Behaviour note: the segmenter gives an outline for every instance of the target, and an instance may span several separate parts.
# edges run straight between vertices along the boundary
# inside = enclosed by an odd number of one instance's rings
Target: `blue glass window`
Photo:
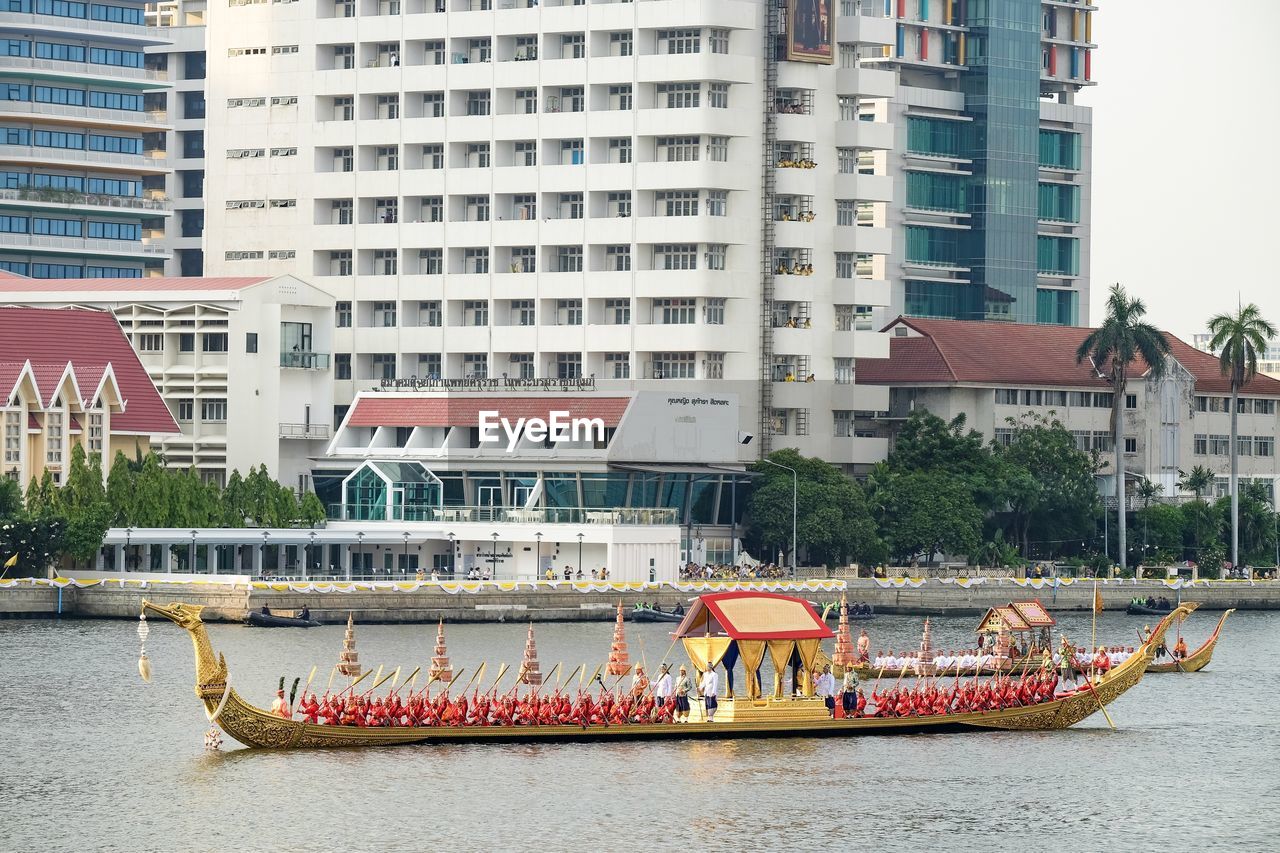
[[[31,268],[31,275],[35,278],[77,278],[82,276],[82,267],[78,265],[47,263],[32,263]]]
[[[121,137],[96,134],[89,134],[89,150],[119,153],[142,154],[142,141],[140,137]]]
[[[88,237],[92,238],[126,240],[139,240],[141,235],[139,223],[119,222],[89,221],[88,226]]]
[[[85,275],[89,278],[142,278],[142,269],[90,265],[86,269]]]
[[[0,215],[0,232],[9,233],[28,233],[29,221],[26,216]]]
[[[34,217],[32,221],[32,233],[45,235],[79,237],[83,236],[83,224],[81,220]]]

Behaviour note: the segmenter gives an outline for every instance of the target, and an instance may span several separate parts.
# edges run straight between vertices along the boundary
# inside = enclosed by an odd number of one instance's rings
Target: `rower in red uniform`
[[[1111,668],[1111,660],[1105,647],[1099,645],[1094,661],[1094,665],[1097,672],[1101,675],[1105,675]]]

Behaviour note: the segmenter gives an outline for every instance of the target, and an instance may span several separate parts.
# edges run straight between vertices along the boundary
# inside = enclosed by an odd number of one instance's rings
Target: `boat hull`
[[[323,624],[316,620],[303,619],[296,617],[288,617],[271,614],[265,614],[255,611],[249,611],[246,616],[246,623],[254,627],[275,628],[284,628],[288,627],[301,628],[319,627]]]
[[[1222,628],[1227,618],[1233,613],[1235,609],[1229,609],[1223,613],[1214,631],[1204,644],[1185,658],[1179,661],[1158,659],[1148,664],[1145,671],[1149,674],[1180,673],[1192,673],[1201,671],[1210,663]]]
[[[629,621],[640,623],[647,622],[665,622],[678,623],[684,620],[684,614],[678,614],[669,612],[644,609],[645,610],[633,610],[628,616]]]
[[[1130,615],[1145,615],[1163,617],[1168,616],[1173,611],[1169,609],[1164,609],[1152,608],[1135,604],[1129,604],[1125,611]]]

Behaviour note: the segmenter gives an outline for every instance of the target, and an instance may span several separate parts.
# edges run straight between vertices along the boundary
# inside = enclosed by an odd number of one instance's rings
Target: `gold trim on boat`
[[[1181,672],[1190,673],[1198,672],[1203,669],[1210,663],[1222,629],[1227,619],[1236,610],[1232,608],[1223,612],[1215,629],[1208,639],[1196,650],[1180,661],[1163,663],[1150,662],[1144,671],[1157,674]]]

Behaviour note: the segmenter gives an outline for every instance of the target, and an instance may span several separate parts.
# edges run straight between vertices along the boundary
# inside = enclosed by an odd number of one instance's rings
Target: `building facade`
[[[893,248],[889,261],[890,307],[879,319],[913,316],[1068,325],[1088,324],[1091,109],[1075,102],[1078,91],[1095,84],[1092,78],[1092,15],[1097,7],[1083,0],[883,0],[896,22],[895,42],[876,63],[898,71],[897,91],[887,107],[898,145],[885,156],[895,195],[888,211]]]
[[[154,143],[167,129],[168,116],[151,97],[167,88],[164,76],[147,63],[146,49],[165,44],[165,32],[146,26],[141,0],[113,0],[109,3],[12,0],[0,13],[0,212],[0,270],[38,278],[139,278],[151,269],[159,270],[169,257],[162,244],[163,227],[156,225],[170,215],[165,186],[168,169]]]
[[[113,317],[108,312],[73,309],[55,310],[4,306],[0,310],[0,384],[6,392],[0,414],[4,432],[3,476],[25,486],[49,472],[55,485],[65,483],[75,445],[102,458],[104,477],[117,451],[131,457],[150,448],[154,439],[178,432],[178,427]]]
[[[861,58],[890,46],[895,29],[880,3],[737,0],[493,4],[479,0],[307,0],[295,3],[224,3],[207,9],[205,270],[213,275],[296,274],[335,294],[335,424],[361,390],[407,378],[594,378],[696,389],[718,381],[749,382],[756,391],[742,400],[743,426],[759,436],[750,454],[788,445],[851,467],[883,456],[883,442],[853,434],[852,412],[884,408],[884,390],[855,385],[855,359],[887,354],[887,342],[870,324],[871,311],[890,301],[884,263],[892,247],[885,208],[893,197],[892,179],[875,171],[873,153],[891,150],[895,134],[874,104],[895,95],[894,73],[864,67]]]
[[[913,409],[922,408],[948,421],[962,414],[967,425],[997,443],[1011,439],[1016,420],[1028,412],[1055,417],[1073,434],[1080,450],[1100,452],[1099,486],[1103,495],[1114,495],[1113,440],[1110,419],[1113,398],[1109,383],[1088,360],[1078,365],[1074,354],[1091,329],[914,318],[902,318],[892,324],[890,359],[863,362],[861,380],[890,387],[889,410],[861,420],[858,426],[888,438]],[[1146,478],[1159,485],[1167,498],[1183,495],[1179,474],[1200,464],[1216,473],[1213,495],[1225,495],[1229,489],[1230,383],[1221,373],[1217,359],[1166,333],[1172,352],[1167,372],[1157,379],[1137,365],[1131,374],[1123,410],[1126,469],[1131,479]],[[1280,473],[1275,440],[1280,432],[1280,381],[1258,375],[1241,392],[1238,444],[1241,482],[1257,481],[1273,496]]]
[[[1280,339],[1269,341],[1264,352],[1259,353],[1257,368],[1258,372],[1274,378],[1280,379]],[[1213,354],[1210,344],[1213,336],[1207,333],[1198,333],[1193,336],[1193,344],[1195,348],[1207,353]]]
[[[155,138],[155,147],[170,170],[165,176],[164,194],[171,201],[171,216],[154,219],[147,224],[153,230],[163,232],[163,243],[168,253],[161,275],[167,276],[203,276],[204,184],[204,140],[206,111],[204,85],[206,75],[205,30],[205,3],[201,0],[166,0],[147,6],[147,23],[166,35],[168,43],[148,48],[148,62],[170,85],[152,95],[168,124]]]
[[[311,459],[321,453],[332,434],[330,424],[334,386],[332,373],[333,297],[289,275],[270,278],[149,278],[137,283],[125,280],[30,280],[13,277],[0,278],[0,300],[34,306],[84,306],[110,311],[150,377],[178,427],[155,443],[171,467],[195,467],[203,478],[224,485],[229,472],[265,465],[272,476],[302,493],[310,489]]]

